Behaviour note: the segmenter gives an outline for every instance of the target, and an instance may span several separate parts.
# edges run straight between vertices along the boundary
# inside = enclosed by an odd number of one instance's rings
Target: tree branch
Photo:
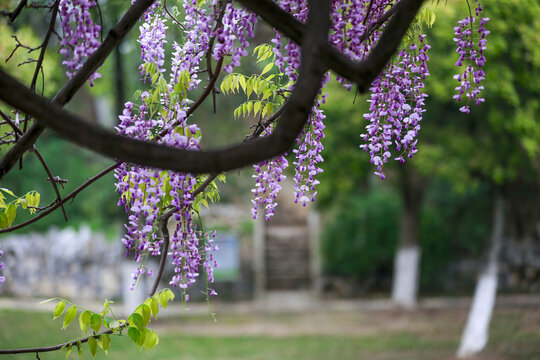
[[[56,202],[59,203],[62,210],[63,215],[66,222],[68,221],[67,215],[65,209],[63,205],[61,196],[58,188],[57,183],[52,173],[44,159],[38,150],[34,147],[33,151],[35,153],[47,174],[54,190],[56,194]]]
[[[53,99],[54,103],[61,106],[66,104],[87,80],[98,68],[131,29],[147,9],[156,0],[137,0],[129,9],[124,16],[110,31],[106,39],[87,60],[82,67]],[[0,161],[0,179],[10,171],[20,157],[28,150],[29,150],[46,128],[38,123],[34,123],[28,130]]]
[[[121,162],[118,162],[111,165],[100,172],[82,184],[69,194],[63,198],[59,203],[55,201],[53,205],[49,207],[38,215],[26,221],[8,228],[0,229],[0,234],[11,232],[24,227],[33,223],[46,216],[55,210],[75,197],[79,193],[94,182],[110,172],[120,166]]]
[[[48,352],[56,351],[61,349],[65,347],[73,346],[77,346],[79,344],[86,343],[91,338],[97,338],[101,335],[108,334],[112,334],[114,330],[108,330],[98,334],[86,337],[81,339],[68,342],[52,346],[44,347],[27,348],[19,349],[0,349],[0,355],[7,354],[35,353]],[[124,325],[119,328],[121,328],[128,325]]]
[[[413,20],[424,0],[401,0],[385,13],[375,25],[379,26],[390,18],[392,18],[377,45],[372,51],[366,61],[355,62],[328,44],[325,48],[325,60],[327,66],[338,74],[356,83],[360,92],[365,92],[371,83],[382,70],[398,47],[401,40]],[[301,23],[271,0],[238,0],[251,10],[259,15],[267,22],[299,45],[304,46],[304,36],[307,27]],[[366,33],[373,33],[373,27]]]
[[[423,1],[419,0],[402,0],[399,7],[383,33],[381,39],[365,61],[357,63],[340,54],[333,56],[337,51],[329,49],[325,39],[324,46],[319,44],[307,45],[307,41],[311,34],[307,31],[302,48],[302,63],[299,79],[289,101],[285,106],[282,116],[275,130],[270,136],[217,150],[195,151],[175,149],[164,146],[126,138],[86,122],[76,115],[66,111],[42,97],[29,93],[25,87],[0,69],[0,97],[13,106],[30,114],[71,141],[104,155],[125,161],[147,166],[197,174],[223,171],[238,168],[276,156],[287,151],[302,128],[310,112],[320,84],[320,79],[328,64],[340,65],[347,63],[338,73],[346,74],[348,78],[356,82],[360,91],[366,91],[369,85],[382,70],[396,49]]]

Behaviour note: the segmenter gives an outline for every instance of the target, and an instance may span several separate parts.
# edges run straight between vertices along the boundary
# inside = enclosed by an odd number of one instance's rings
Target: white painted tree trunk
[[[392,291],[392,299],[396,305],[408,309],[412,309],[416,307],[417,303],[418,284],[420,256],[420,248],[417,246],[409,246],[405,247],[400,247],[396,253],[394,264],[394,275]]]
[[[489,325],[492,315],[496,298],[498,275],[498,257],[503,240],[504,222],[504,202],[501,196],[497,197],[494,209],[494,222],[492,226],[491,248],[489,255],[488,263],[484,271],[480,274],[475,291],[473,301],[457,354],[458,358],[464,358],[472,356],[482,351],[485,347],[488,341],[489,333]]]

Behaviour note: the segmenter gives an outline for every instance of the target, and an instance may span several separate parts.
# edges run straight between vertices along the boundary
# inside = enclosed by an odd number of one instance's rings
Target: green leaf
[[[82,350],[81,343],[80,339],[77,343],[77,351],[80,359],[81,357],[82,359]]]
[[[263,75],[269,71],[273,68],[274,64],[275,63],[271,62],[267,64],[264,68],[261,73],[261,75]]]
[[[145,335],[144,347],[148,348],[146,349],[151,349],[155,347],[158,344],[159,340],[159,339],[155,331],[148,329]]]
[[[107,326],[109,328],[113,330],[114,330],[120,327],[121,323],[119,321],[115,320],[110,322],[109,322]]]
[[[159,302],[164,309],[166,309],[168,304],[168,296],[164,291],[159,294]]]
[[[105,316],[104,313],[107,310],[103,310],[101,314],[103,323],[104,326],[110,329],[111,328],[110,325],[112,322],[116,321],[116,320],[108,316]]]
[[[107,334],[103,334],[98,337],[98,344],[106,354],[108,354],[108,350],[110,347],[111,340],[109,335]]]
[[[151,330],[148,329],[143,329],[145,330],[139,331],[139,335],[137,340],[137,344],[141,349],[143,345],[144,345],[147,333]]]
[[[151,311],[155,319],[156,318],[157,320],[157,316],[159,312],[159,304],[158,300],[154,297],[151,298],[150,307]]]
[[[44,304],[55,300],[58,298],[52,298],[39,302],[39,305]]]
[[[34,202],[34,197],[32,193],[28,193],[25,195],[25,199],[26,201],[27,207],[32,207]]]
[[[71,307],[67,309],[66,314],[64,318],[63,325],[63,329],[64,329],[73,321],[76,316],[77,312],[77,310],[76,306],[71,306]]]
[[[12,203],[8,205],[5,211],[7,219],[8,225],[8,226],[12,226],[11,225],[15,219],[16,215],[17,207],[17,205]]]
[[[253,86],[254,80],[252,77],[248,79],[246,83],[246,94],[248,98],[250,98],[249,97],[253,91]]]
[[[150,306],[143,304],[141,307],[142,312],[142,316],[145,326],[147,326],[148,325],[150,321],[151,311]]]
[[[262,116],[265,117],[269,114],[270,114],[273,108],[273,104],[269,102],[267,103],[266,103],[262,112]]]
[[[14,197],[16,197],[14,193],[10,190],[5,188],[0,188],[0,190],[1,190]]]
[[[97,342],[95,338],[94,337],[90,337],[88,340],[88,343],[90,352],[94,358],[95,358],[97,351]]]
[[[90,321],[92,314],[90,311],[86,310],[82,312],[79,317],[79,324],[83,335],[86,334],[87,331],[90,324]]]
[[[128,321],[132,324],[136,326],[139,330],[143,331],[145,328],[145,323],[143,317],[138,313],[133,313],[130,317]]]
[[[68,358],[72,350],[72,346],[71,345],[65,348],[66,354],[66,359]]]
[[[0,211],[0,228],[2,228],[3,229],[8,227],[8,219],[6,214],[5,211]]]
[[[135,343],[137,343],[139,336],[140,333],[138,329],[130,326],[128,329],[128,335],[131,340]]]
[[[244,76],[240,76],[239,79],[239,84],[244,92],[246,91],[246,81]]]
[[[100,330],[102,322],[102,317],[99,315],[95,313],[94,312],[91,316],[90,321],[90,326],[92,330],[96,333]]]
[[[26,199],[21,199],[23,198],[19,199],[18,198],[17,203],[20,203],[23,209],[27,209],[28,204],[27,203]]]
[[[61,316],[64,311],[65,307],[65,301],[63,300],[56,305],[53,311],[53,314],[54,318],[52,319],[55,319]]]
[[[262,102],[258,101],[256,103],[255,101],[254,108],[254,116],[258,116],[257,115],[261,108],[261,103]]]
[[[166,293],[167,297],[167,298],[169,301],[173,301],[175,297],[174,293],[169,289],[165,289],[164,292]]]

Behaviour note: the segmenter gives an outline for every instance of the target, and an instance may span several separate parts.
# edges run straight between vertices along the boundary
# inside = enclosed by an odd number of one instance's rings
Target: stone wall
[[[103,234],[93,232],[86,226],[82,226],[78,231],[72,228],[58,229],[52,228],[46,233],[33,233],[7,236],[0,240],[0,248],[5,252],[1,260],[6,264],[3,271],[7,281],[0,287],[0,294],[16,296],[38,296],[51,297],[56,296],[73,299],[99,299],[120,297],[122,288],[121,275],[119,263],[122,258],[122,246],[120,241],[107,242]]]

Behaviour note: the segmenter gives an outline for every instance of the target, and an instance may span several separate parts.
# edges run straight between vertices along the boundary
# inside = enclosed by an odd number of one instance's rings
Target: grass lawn
[[[224,314],[218,316],[218,323],[214,324],[208,317],[184,316],[177,318],[160,319],[154,327],[160,336],[160,343],[153,351],[139,351],[127,336],[113,337],[108,357],[99,349],[97,359],[123,359],[244,360],[295,359],[326,360],[330,359],[351,360],[363,359],[376,360],[393,360],[452,359],[455,351],[466,314],[465,310],[450,309],[409,313],[394,311],[380,311],[365,313],[348,313],[256,314],[252,315]],[[536,309],[513,309],[503,308],[496,311],[492,324],[490,342],[484,354],[476,359],[488,360],[540,360],[540,311]],[[61,330],[61,320],[52,321],[51,315],[41,313],[0,311],[0,348],[28,347],[53,345],[74,338],[80,334],[76,321],[66,330]],[[66,359],[62,352],[40,354],[41,359]],[[34,354],[0,356],[0,359],[36,359]],[[86,344],[83,348],[83,359],[92,359]],[[74,351],[69,358],[79,358]]]

